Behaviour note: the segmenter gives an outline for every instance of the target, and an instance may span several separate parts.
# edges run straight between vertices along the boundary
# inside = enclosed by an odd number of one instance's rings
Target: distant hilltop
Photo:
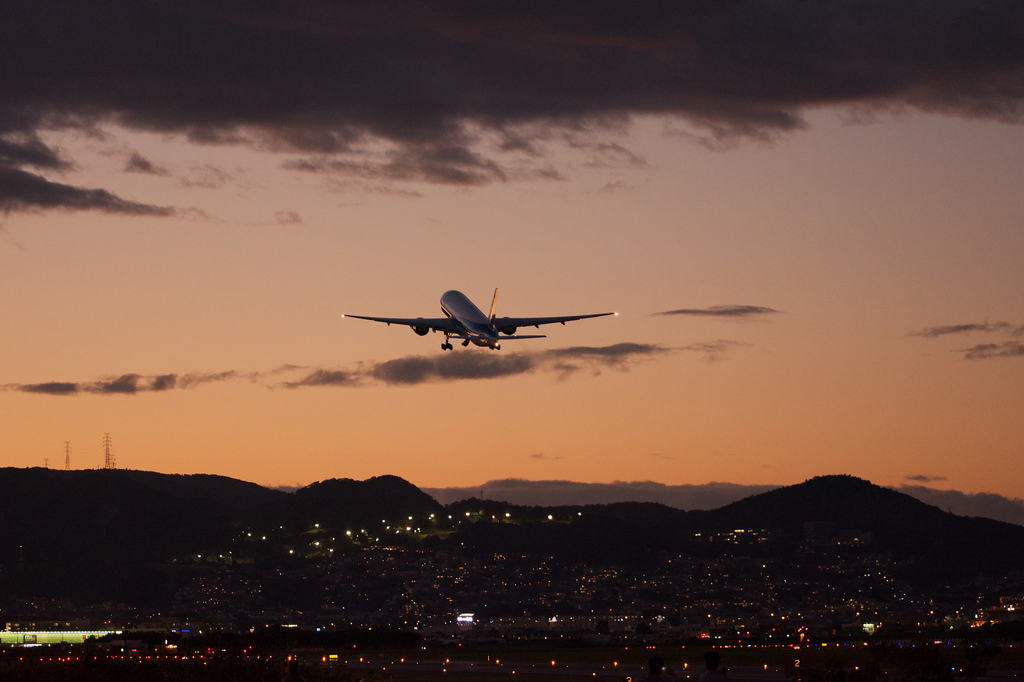
[[[84,602],[109,600],[158,606],[169,602],[189,566],[212,562],[228,566],[302,566],[373,548],[403,547],[495,555],[537,556],[596,565],[634,563],[640,565],[666,553],[695,557],[740,552],[798,566],[807,552],[842,550],[859,555],[883,555],[900,566],[901,578],[923,590],[986,576],[1006,575],[1024,568],[1024,527],[995,520],[958,516],[899,492],[850,476],[826,476],[747,497],[715,509],[687,511],[648,501],[582,505],[526,506],[472,497],[444,504],[398,476],[381,476],[362,481],[330,478],[289,493],[221,476],[164,474],[126,470],[71,471],[3,468],[0,479],[0,594],[26,599],[42,594]]]

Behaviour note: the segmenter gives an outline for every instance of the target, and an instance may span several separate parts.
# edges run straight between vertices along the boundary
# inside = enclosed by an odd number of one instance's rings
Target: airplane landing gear
[[[447,340],[441,344],[441,349],[444,350],[450,350],[454,347]]]

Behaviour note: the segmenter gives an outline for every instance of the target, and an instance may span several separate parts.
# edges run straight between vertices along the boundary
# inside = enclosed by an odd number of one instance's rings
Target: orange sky
[[[470,485],[505,477],[586,481],[653,480],[670,484],[716,481],[787,484],[825,473],[849,473],[892,486],[923,475],[935,486],[1021,497],[1019,456],[1024,445],[1024,363],[1020,357],[965,358],[964,348],[1018,337],[997,330],[914,337],[920,330],[957,324],[1024,325],[1023,204],[1015,181],[1024,175],[1024,130],[1014,127],[912,115],[856,126],[820,112],[812,130],[770,145],[715,152],[663,131],[663,120],[642,120],[613,143],[630,152],[630,163],[590,167],[584,154],[559,151],[566,181],[520,182],[467,190],[417,186],[410,197],[298,180],[248,154],[111,130],[104,144],[66,138],[59,143],[98,170],[122,140],[183,175],[208,165],[232,176],[219,187],[186,187],[169,176],[127,178],[119,193],[153,203],[195,206],[197,217],[148,218],[57,212],[7,217],[3,234],[5,392],[0,393],[7,435],[3,465],[63,465],[64,440],[71,440],[73,468],[102,466],[102,434],[111,432],[118,466],[176,473],[214,472],[266,484],[303,484],[326,478],[397,474],[421,486]],[[318,369],[357,371],[369,364],[411,356],[442,359],[438,336],[420,338],[405,329],[340,318],[340,312],[398,316],[437,315],[440,292],[458,287],[485,306],[495,285],[501,288],[500,313],[534,315],[619,311],[620,316],[553,327],[547,339],[505,344],[501,356],[631,342],[659,348],[609,366],[581,361],[571,373],[539,358],[533,371],[508,377],[389,385],[364,377],[358,386],[284,387]],[[159,393],[39,395],[11,388],[50,382],[92,383],[125,375],[215,375],[239,375]],[[753,304],[779,312],[744,321],[653,312]],[[492,351],[457,347],[444,361]],[[277,223],[277,212],[294,212],[293,222]]]
[[[848,473],[886,486],[907,483],[1024,498],[1024,228],[1024,126],[900,106],[867,112],[850,103],[807,107],[795,130],[716,140],[684,114],[639,112],[591,127],[551,127],[529,154],[506,150],[481,131],[477,148],[501,160],[502,179],[474,184],[295,169],[311,155],[266,144],[210,144],[173,129],[155,130],[103,118],[93,129],[39,128],[37,139],[72,162],[41,172],[51,182],[103,190],[144,206],[175,207],[171,215],[50,207],[8,208],[0,217],[1,340],[2,466],[63,466],[65,440],[71,440],[73,469],[103,466],[102,434],[111,432],[118,466],[173,473],[217,473],[268,485],[301,485],[332,477],[398,475],[422,487],[469,486],[504,478],[790,485],[820,474]],[[440,338],[339,315],[439,316],[438,299],[445,289],[460,289],[485,309],[496,286],[502,316],[619,312],[619,316],[549,327],[545,339],[441,352]],[[404,384],[379,379],[382,366],[406,369],[419,357],[427,373]],[[451,379],[445,372],[477,371],[483,359],[498,361],[496,377]],[[757,306],[771,311],[733,317],[707,314],[716,306]],[[370,152],[390,159],[388,139]],[[151,164],[129,173],[132,158]]]

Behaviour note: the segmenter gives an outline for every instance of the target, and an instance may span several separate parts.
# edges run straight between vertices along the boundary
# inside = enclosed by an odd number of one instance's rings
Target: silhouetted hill
[[[749,526],[752,522],[781,531],[780,544],[795,548],[824,533],[826,539],[842,536],[870,538],[867,543],[872,549],[915,562],[919,570],[948,579],[992,572],[1001,573],[1011,567],[1024,568],[1024,527],[989,519],[958,516],[922,502],[912,497],[851,476],[822,476],[805,482],[756,495],[707,513],[703,523],[723,528]]]
[[[71,593],[98,598],[114,594],[124,595],[124,600],[155,598],[163,579],[153,567],[184,551],[190,552],[223,545],[231,536],[229,506],[202,493],[206,480],[194,490],[189,484],[154,485],[155,481],[166,482],[173,478],[158,474],[138,476],[119,470],[73,471],[0,468],[0,571],[23,592],[48,591],[58,594]],[[226,478],[219,482],[225,490],[234,490],[239,482]]]
[[[332,479],[312,484],[276,500],[262,510],[260,516],[266,521],[278,521],[307,527],[315,523],[328,524],[338,527],[360,526],[379,521],[383,519],[396,522],[411,515],[422,518],[425,514],[442,512],[443,507],[431,497],[403,479],[396,476],[379,476],[362,481],[350,479]]]
[[[288,497],[288,493],[279,490],[269,489],[260,485],[223,476],[204,474],[178,475],[132,470],[114,470],[111,474],[124,476],[151,488],[159,490],[177,498],[203,500],[222,505],[233,512],[250,513]]]
[[[917,522],[923,520],[931,522],[950,516],[937,508],[926,505],[911,497],[852,476],[824,476],[811,479],[801,484],[781,488],[749,497],[709,512],[709,517],[724,525],[760,518],[765,525],[797,529],[806,522],[833,523],[848,527],[873,528],[891,523],[901,517],[908,517]]]

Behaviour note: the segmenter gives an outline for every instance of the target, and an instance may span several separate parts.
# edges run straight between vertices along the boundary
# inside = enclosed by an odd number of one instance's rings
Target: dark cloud
[[[47,382],[38,384],[26,384],[14,386],[15,389],[25,392],[52,395],[73,395],[77,393],[79,389],[78,384],[67,382]]]
[[[57,169],[66,167],[66,164],[55,150],[47,146],[33,132],[26,132],[26,134],[8,139],[0,138],[0,165],[20,166],[25,165],[41,168]]]
[[[0,63],[19,65],[0,74],[0,165],[7,171],[54,162],[56,150],[38,142],[37,132],[72,127],[87,129],[112,122],[137,129],[181,134],[193,141],[344,158],[336,170],[366,177],[474,185],[510,178],[501,154],[538,155],[553,128],[574,133],[622,128],[635,113],[684,119],[703,139],[717,145],[739,139],[769,140],[805,126],[803,111],[824,106],[899,107],[1018,123],[1024,115],[1024,4],[979,0],[809,2],[745,0],[725,4],[674,0],[593,3],[588,0],[498,2],[405,0],[381,4],[316,0],[300,3],[208,1],[112,0],[99,5],[68,0],[39,0],[6,5],[0,18]],[[5,211],[53,207],[61,202],[33,203],[31,190],[8,176],[1,181]],[[67,208],[125,207],[125,202],[73,187],[93,202],[68,201]],[[383,149],[383,160],[367,164],[365,153]],[[611,152],[617,163],[632,163],[629,154]]]
[[[86,189],[48,180],[42,176],[0,164],[0,211],[7,213],[44,209],[87,210],[98,210],[106,212],[145,216],[168,216],[174,213],[173,209],[125,200],[103,189]]]
[[[177,375],[170,374],[153,377],[149,388],[154,391],[161,391],[174,389],[177,385]]]
[[[768,314],[778,313],[779,311],[771,308],[749,305],[719,305],[701,309],[678,309],[655,313],[653,315],[662,316],[682,315],[689,316],[701,316],[731,318],[748,318]]]
[[[142,378],[137,374],[126,374],[110,380],[96,382],[85,387],[90,392],[120,394],[136,394],[139,390],[139,385]]]
[[[53,181],[35,172],[27,171],[24,167],[52,171],[64,171],[71,167],[56,149],[45,144],[33,128],[39,121],[31,115],[14,113],[0,104],[0,212],[6,213],[50,209],[83,210],[97,210],[114,213],[163,216],[172,214],[171,209],[125,200],[105,190],[81,188]],[[6,27],[0,25],[0,36]]]

